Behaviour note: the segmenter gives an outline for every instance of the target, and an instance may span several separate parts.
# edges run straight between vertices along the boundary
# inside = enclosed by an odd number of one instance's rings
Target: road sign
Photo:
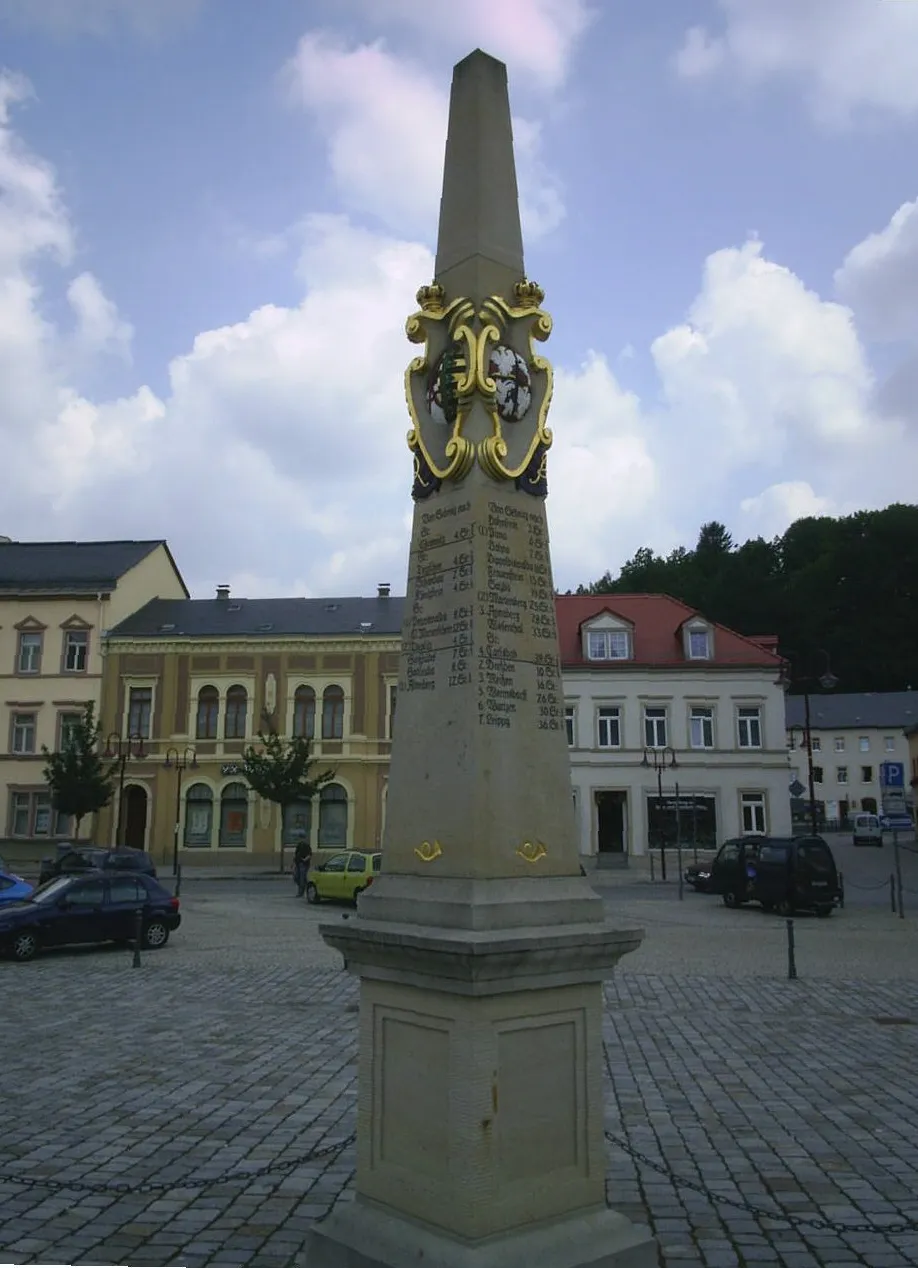
[[[901,762],[882,762],[879,767],[880,783],[882,787],[893,788],[904,788],[905,780],[905,765]]]
[[[894,816],[882,816],[880,820],[881,828],[887,831],[911,831],[914,826],[909,815],[896,815]]]
[[[795,798],[801,797],[806,790],[804,785],[798,780],[796,779],[790,784],[789,789],[790,795]]]

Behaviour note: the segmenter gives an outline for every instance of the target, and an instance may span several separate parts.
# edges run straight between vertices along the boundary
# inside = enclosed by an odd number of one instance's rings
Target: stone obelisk
[[[601,899],[581,875],[572,802],[545,504],[552,371],[536,348],[552,331],[540,288],[525,276],[505,65],[477,50],[454,68],[435,277],[421,291],[406,333],[422,349],[406,371],[415,509],[381,876],[360,899],[358,918],[321,928],[361,980],[356,1200],[313,1228],[305,1249],[309,1268],[498,1268],[649,1268],[658,1261],[652,1237],[606,1206],[603,1119],[601,982],[644,935],[607,924]]]

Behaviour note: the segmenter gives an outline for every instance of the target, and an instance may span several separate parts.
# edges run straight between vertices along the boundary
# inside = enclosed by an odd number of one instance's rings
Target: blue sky
[[[402,333],[417,287],[430,277],[451,65],[478,45],[509,63],[529,273],[543,285],[556,328],[548,348],[557,370],[549,508],[557,583],[564,589],[618,567],[638,546],[691,544],[702,521],[721,518],[737,538],[778,533],[802,513],[840,513],[914,498],[918,442],[918,191],[913,158],[918,126],[918,3],[890,0],[469,0],[462,6],[392,0],[0,0],[0,453],[10,477],[0,531],[17,538],[166,536],[196,594],[223,580],[250,594],[370,592],[378,579],[404,586],[410,509],[401,373],[412,352]]]

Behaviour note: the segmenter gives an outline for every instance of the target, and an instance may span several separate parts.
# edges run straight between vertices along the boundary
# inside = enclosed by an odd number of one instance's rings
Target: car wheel
[[[762,910],[767,913],[770,913],[774,911],[774,903],[770,901],[762,901],[761,906]]]
[[[143,936],[143,945],[148,949],[159,949],[167,943],[170,931],[164,921],[154,919],[145,926]]]
[[[793,904],[790,900],[784,899],[779,902],[776,906],[776,910],[779,915],[783,917],[790,917],[794,915],[795,909]]]
[[[312,882],[308,882],[305,890],[307,902],[311,904],[318,904],[320,899],[316,885]]]
[[[24,962],[33,959],[38,949],[38,938],[33,932],[23,931],[14,938],[12,945],[12,954],[14,959],[20,962]]]
[[[831,916],[833,912],[833,907],[824,905],[817,908],[816,911],[817,916],[821,918],[826,918]]]
[[[723,902],[726,907],[731,908],[737,908],[742,904],[735,891],[729,890],[723,894]]]

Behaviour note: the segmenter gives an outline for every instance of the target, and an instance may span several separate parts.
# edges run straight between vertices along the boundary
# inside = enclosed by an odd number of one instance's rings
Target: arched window
[[[294,701],[293,735],[297,737],[314,738],[315,730],[315,720],[316,698],[314,690],[307,686],[299,686],[295,692]]]
[[[303,842],[311,843],[312,829],[312,805],[310,800],[300,800],[284,807],[283,826],[283,844],[293,846]]]
[[[343,736],[344,708],[344,693],[341,687],[337,685],[328,685],[323,694],[322,731],[322,740],[340,740]]]
[[[213,794],[207,785],[197,782],[188,788],[186,794],[184,844],[186,848],[207,848],[211,846],[213,821]]]
[[[345,846],[347,842],[348,812],[348,802],[346,789],[339,784],[329,783],[323,787],[320,793],[318,843],[319,847],[338,847]]]
[[[239,782],[228,784],[222,791],[219,838],[218,843],[220,847],[245,847],[247,842],[248,793],[246,784]]]
[[[217,689],[212,686],[205,686],[198,692],[198,699],[196,729],[196,739],[216,740],[218,731],[219,697]]]
[[[227,690],[224,735],[225,739],[239,739],[244,738],[246,733],[247,693],[244,687],[235,684]]]

